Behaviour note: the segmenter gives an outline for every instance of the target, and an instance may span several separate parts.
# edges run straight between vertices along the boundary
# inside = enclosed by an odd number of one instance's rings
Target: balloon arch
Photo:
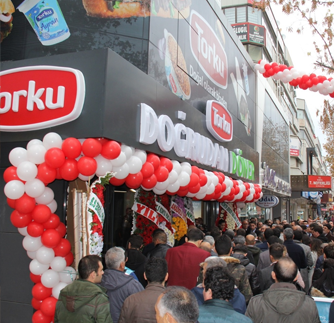
[[[262,197],[260,185],[233,180],[222,173],[203,170],[186,162],[181,163],[121,144],[115,141],[102,138],[92,138],[84,139],[68,138],[64,140],[57,133],[49,133],[43,137],[43,141],[36,139],[29,141],[26,148],[16,147],[9,153],[9,160],[12,165],[6,169],[3,175],[6,183],[4,189],[8,205],[14,209],[10,216],[11,223],[18,228],[19,233],[24,236],[22,244],[28,256],[32,259],[29,266],[31,279],[35,284],[32,290],[32,306],[36,311],[31,319],[33,323],[46,323],[52,322],[60,290],[75,279],[76,271],[70,266],[73,261],[70,242],[64,238],[66,234],[66,227],[55,213],[57,206],[52,189],[46,186],[56,179],[72,181],[78,178],[87,181],[95,176],[103,176],[108,172],[114,172],[116,176],[110,179],[110,183],[116,186],[125,184],[130,188],[136,189],[141,186],[144,190],[153,190],[155,194],[160,195],[165,193],[172,195],[187,196],[197,200],[209,200],[221,202],[253,202]]]

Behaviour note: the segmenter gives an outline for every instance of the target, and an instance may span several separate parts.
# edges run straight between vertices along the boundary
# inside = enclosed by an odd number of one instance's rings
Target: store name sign
[[[286,193],[291,194],[291,186],[287,183],[281,180],[277,179],[276,178],[276,171],[267,166],[265,162],[262,162],[262,167],[264,171],[262,184],[263,186],[268,188]]]
[[[9,132],[20,131],[29,131],[47,128],[58,125],[70,122],[76,119],[80,116],[82,110],[85,97],[85,82],[83,74],[78,70],[72,68],[52,66],[30,66],[12,69],[0,72],[0,130]]]
[[[261,199],[255,202],[256,205],[262,208],[271,208],[279,204],[279,198],[273,195],[263,195]]]
[[[169,116],[165,115],[157,116],[153,108],[143,103],[140,106],[140,123],[139,142],[146,145],[150,145],[157,142],[160,149],[164,152],[174,151],[177,156],[191,160],[200,164],[215,168],[223,172],[227,172],[249,180],[254,180],[254,163],[249,160],[242,157],[242,150],[238,149],[231,151],[216,143],[213,143],[211,139],[200,134],[181,123],[174,124]],[[185,120],[186,116],[185,112],[179,111],[179,120]]]
[[[308,187],[311,188],[316,188],[331,189],[332,185],[332,180],[331,176],[318,176],[308,175]]]

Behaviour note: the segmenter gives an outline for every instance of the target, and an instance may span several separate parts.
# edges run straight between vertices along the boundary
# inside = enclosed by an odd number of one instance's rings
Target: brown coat
[[[155,304],[159,296],[163,293],[164,287],[159,283],[151,283],[146,286],[145,290],[131,295],[124,301],[119,318],[118,323],[137,323],[156,323]]]

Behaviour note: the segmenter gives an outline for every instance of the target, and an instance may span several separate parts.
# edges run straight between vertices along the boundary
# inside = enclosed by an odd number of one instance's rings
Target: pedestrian
[[[147,258],[153,257],[160,258],[165,258],[167,251],[167,250],[171,248],[172,247],[167,244],[167,234],[163,231],[162,231],[158,230],[160,231],[155,231],[152,235],[152,240],[155,246],[153,250],[152,250],[148,253]]]
[[[283,230],[284,240],[284,245],[286,246],[289,257],[295,262],[299,270],[300,269],[305,268],[307,267],[307,263],[305,253],[302,247],[297,244],[293,241],[293,235],[294,237],[293,231],[291,228],[287,228]]]
[[[255,236],[251,234],[250,234],[246,236],[246,240],[245,243],[247,247],[248,251],[252,253],[254,261],[254,263],[257,267],[259,260],[259,258],[261,251],[256,245],[255,247]]]

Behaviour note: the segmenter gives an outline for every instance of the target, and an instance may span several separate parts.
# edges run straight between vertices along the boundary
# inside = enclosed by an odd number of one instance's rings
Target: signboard
[[[311,188],[318,188],[327,189],[331,189],[331,185],[332,181],[331,176],[320,176],[308,175],[308,186]]]
[[[316,304],[318,310],[319,316],[321,323],[330,323],[329,319],[329,315],[331,304],[333,301],[333,299],[332,298],[320,297],[313,297],[314,300]]]
[[[237,35],[240,41],[244,43],[254,43],[260,45],[265,45],[265,27],[263,26],[251,23],[240,23],[236,24],[232,24],[232,27]]]
[[[296,157],[300,156],[301,142],[299,138],[297,137],[290,137],[290,156],[292,156]]]
[[[262,208],[271,208],[279,204],[279,198],[273,195],[263,195],[261,199],[255,202],[256,205]]]

